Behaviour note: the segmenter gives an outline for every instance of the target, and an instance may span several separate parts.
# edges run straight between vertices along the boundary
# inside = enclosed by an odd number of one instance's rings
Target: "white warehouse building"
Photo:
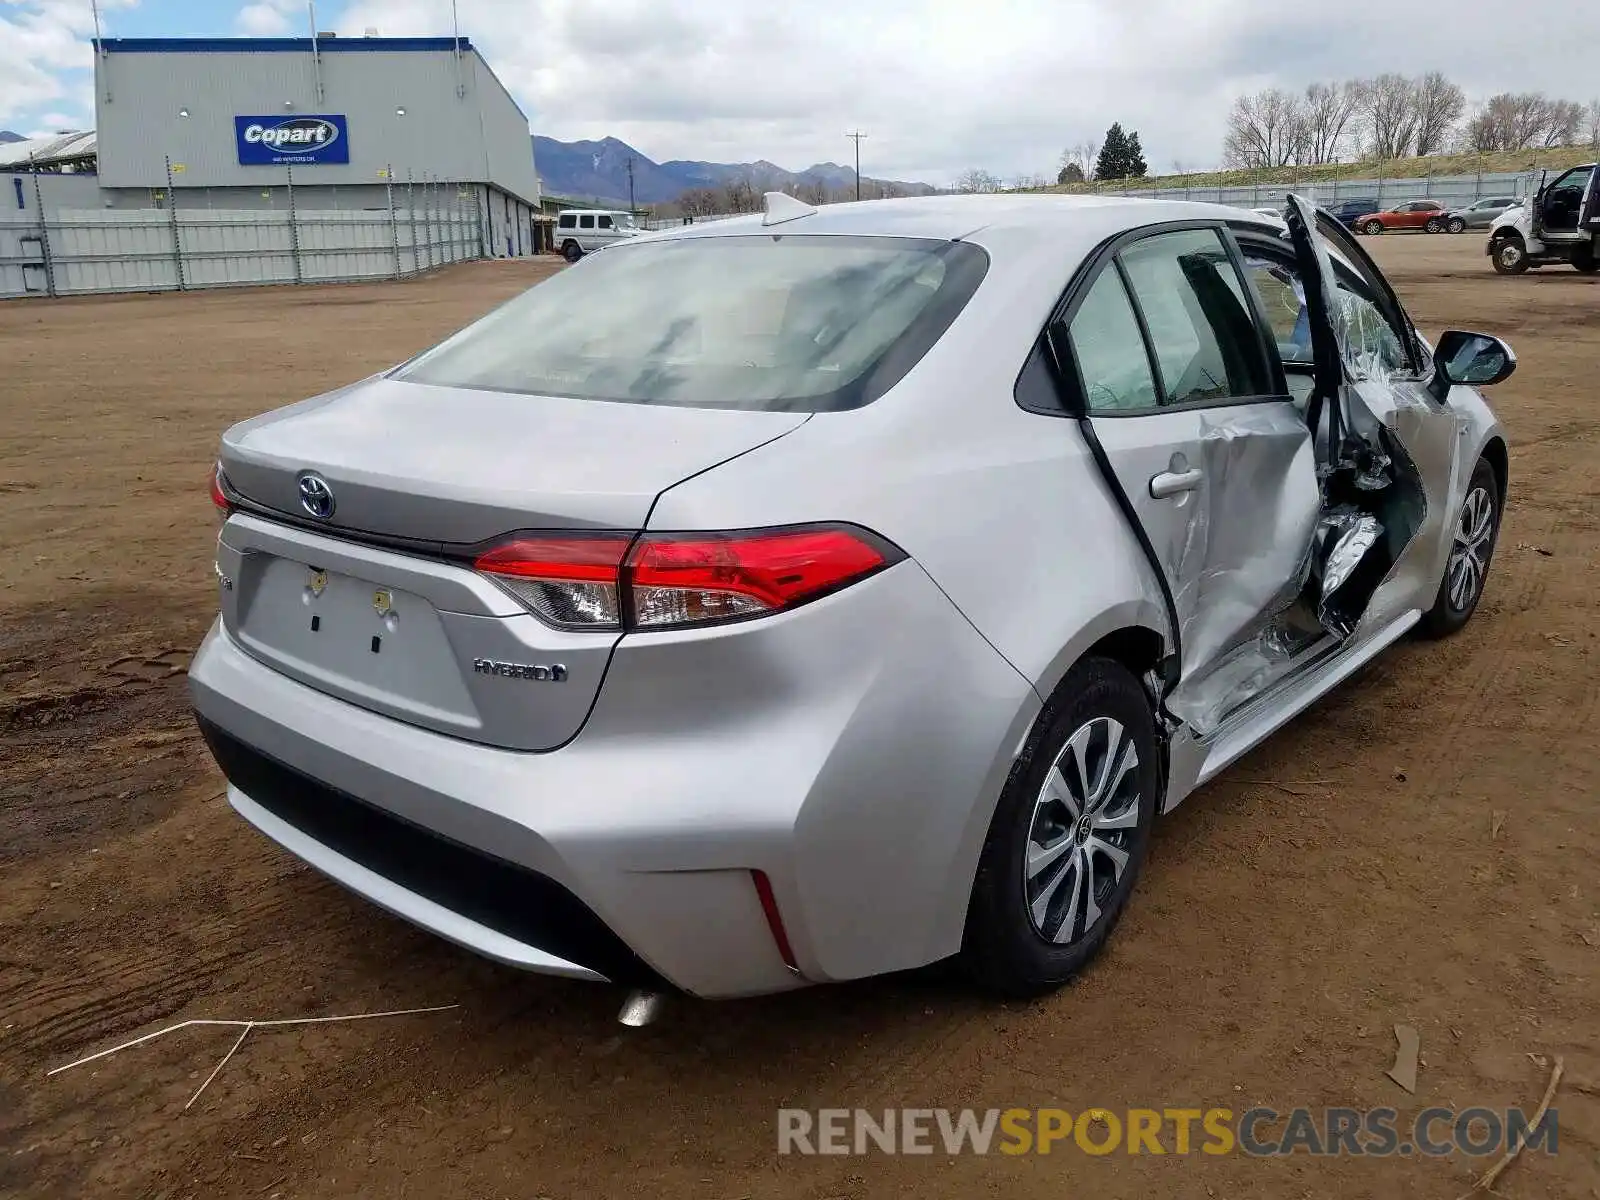
[[[169,186],[177,209],[283,209],[292,183],[294,206],[312,210],[414,207],[425,190],[430,203],[476,209],[484,253],[494,257],[532,254],[540,194],[527,118],[468,38],[343,38],[320,34],[316,38],[102,39],[95,46],[98,181],[103,208],[164,207]]]

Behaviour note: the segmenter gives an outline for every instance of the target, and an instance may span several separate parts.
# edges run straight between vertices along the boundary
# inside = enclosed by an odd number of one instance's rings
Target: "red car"
[[[1423,229],[1431,233],[1444,232],[1447,222],[1447,209],[1439,202],[1428,200],[1418,200],[1397,205],[1389,209],[1372,213],[1361,218],[1355,225],[1359,232],[1371,235],[1379,234],[1388,230],[1411,229]]]

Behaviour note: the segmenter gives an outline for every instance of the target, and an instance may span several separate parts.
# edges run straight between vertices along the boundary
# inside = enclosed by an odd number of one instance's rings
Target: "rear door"
[[[1265,346],[1264,327],[1239,273],[1236,247],[1221,226],[1158,227],[1122,242],[1051,333],[1059,360],[1074,384],[1094,443],[1160,575],[1177,628],[1179,671],[1168,706],[1191,715],[1201,733],[1226,714],[1195,700],[1232,650],[1246,643],[1299,593],[1303,559],[1318,517],[1319,499],[1310,434]]]

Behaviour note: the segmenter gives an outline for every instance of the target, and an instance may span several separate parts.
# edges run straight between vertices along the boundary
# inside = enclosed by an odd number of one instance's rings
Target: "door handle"
[[[1150,495],[1157,499],[1168,498],[1184,492],[1193,491],[1203,479],[1203,472],[1199,467],[1182,472],[1162,472],[1152,477],[1149,482]]]

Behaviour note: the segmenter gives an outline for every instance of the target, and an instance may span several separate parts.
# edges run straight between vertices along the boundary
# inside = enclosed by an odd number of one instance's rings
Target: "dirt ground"
[[[233,815],[187,713],[183,667],[215,611],[208,473],[224,425],[395,362],[550,271],[556,264],[478,263],[413,283],[0,304],[0,1194],[70,1196],[692,1197],[715,1200],[888,1196],[1461,1196],[1484,1160],[1107,1156],[783,1158],[775,1154],[778,1107],[1247,1107],[1535,1105],[1561,1054],[1559,1154],[1525,1154],[1497,1185],[1505,1197],[1600,1197],[1600,727],[1599,580],[1600,280],[1560,268],[1508,280],[1491,274],[1479,237],[1394,236],[1370,242],[1427,332],[1453,325],[1507,334],[1522,365],[1492,397],[1512,437],[1511,503],[1483,605],[1465,633],[1445,643],[1406,642],[1163,822],[1137,896],[1107,955],[1073,987],[1034,1005],[987,1004],[936,976],[885,980],[738,1003],[683,1003],[642,1033],[618,1028],[617,990],[531,977],[486,963],[383,914],[283,854]],[[190,1110],[183,1108],[238,1033],[200,1026],[51,1078],[46,1069],[181,1019],[315,1016],[444,1004],[460,1007],[433,1015],[254,1032]],[[1414,1097],[1387,1080],[1397,1022],[1420,1030],[1422,1066]]]

